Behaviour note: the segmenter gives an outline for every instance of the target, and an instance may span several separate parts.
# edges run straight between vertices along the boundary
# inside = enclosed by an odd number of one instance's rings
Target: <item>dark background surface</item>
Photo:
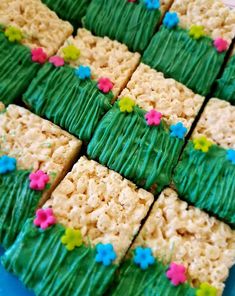
[[[33,296],[34,294],[26,289],[20,281],[14,276],[5,271],[1,264],[0,265],[0,296]],[[226,288],[224,292],[223,296],[235,296],[235,264],[234,267],[230,270],[230,274],[229,278],[226,283]],[[0,256],[4,253],[0,246]]]

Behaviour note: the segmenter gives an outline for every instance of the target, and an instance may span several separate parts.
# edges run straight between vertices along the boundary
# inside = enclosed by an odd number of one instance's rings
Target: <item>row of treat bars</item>
[[[235,232],[231,229],[235,223],[235,106],[234,57],[230,58],[221,76],[213,87],[235,34],[235,13],[223,5],[221,1],[181,0],[171,1],[139,0],[96,0],[90,1],[42,0],[63,19],[68,19],[75,27],[83,24],[85,28],[79,28],[75,37],[71,36],[73,29],[70,23],[62,20],[38,0],[0,0],[0,98],[1,102],[0,130],[0,242],[7,250],[2,260],[6,269],[14,273],[37,295],[93,295],[157,295],[165,296],[186,295],[221,295],[228,272],[235,260]],[[218,96],[208,102],[198,122],[197,114],[209,97]],[[20,102],[20,97],[34,114],[24,108],[8,104]],[[87,157],[78,157],[83,142]],[[196,126],[191,135],[193,121]],[[183,199],[197,207],[188,205]],[[143,188],[139,190],[134,183]]]

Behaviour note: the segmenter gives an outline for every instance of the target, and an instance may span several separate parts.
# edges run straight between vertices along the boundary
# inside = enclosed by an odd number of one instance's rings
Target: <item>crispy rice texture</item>
[[[138,231],[141,221],[146,215],[149,208],[152,203],[154,198],[152,194],[142,189],[138,189],[134,184],[115,172],[103,166],[92,160],[89,160],[85,157],[81,157],[72,170],[63,180],[53,193],[51,199],[49,199],[45,206],[51,206],[58,222],[62,224],[66,227],[70,227],[81,230],[82,235],[85,242],[94,245],[98,243],[112,243],[119,259],[124,255],[132,241],[133,237]]]
[[[91,33],[91,32],[85,29],[79,29],[75,38],[71,37],[67,40],[63,46],[59,51],[59,55],[63,57],[63,53],[62,49],[68,45],[72,44],[79,48],[81,53],[79,58],[75,61],[71,61],[70,65],[74,67],[81,65],[90,66],[92,73],[92,79],[97,80],[102,77],[106,77],[110,79],[114,85],[112,91],[116,97],[124,87],[130,78],[132,74],[135,70],[139,62],[140,56],[138,53],[133,53],[128,50],[127,46],[116,41],[113,41],[106,37],[103,38],[94,36]]]
[[[204,100],[202,96],[195,94],[189,89],[182,84],[172,79],[164,77],[163,73],[157,71],[142,63],[141,63],[132,76],[126,87],[121,93],[120,97],[131,97],[139,106],[147,111],[155,109],[161,112],[169,125],[176,123],[180,121],[189,129],[202,104]]]
[[[226,39],[230,44],[235,35],[235,10],[230,9],[220,0],[175,0],[171,7],[171,11],[175,11],[178,15],[180,20],[180,26],[186,29],[190,29],[191,25],[203,25],[207,36],[209,36],[213,39],[220,37]]]
[[[149,216],[140,233],[134,243],[132,249],[138,246],[150,247],[157,258],[164,261],[165,263],[174,262],[184,265],[187,269],[188,275],[193,286],[197,286],[202,282],[207,282],[218,288],[218,295],[221,295],[224,288],[224,282],[228,275],[229,269],[235,262],[235,232],[227,225],[197,208],[190,206],[185,202],[179,199],[176,192],[168,187],[163,191],[158,199],[155,203]]]
[[[22,41],[22,43],[32,48],[42,47],[48,55],[52,55],[56,53],[59,48],[64,42],[72,33],[73,29],[69,22],[64,21],[58,18],[58,16],[39,0],[0,0],[0,24],[3,24],[5,26],[14,26],[20,28],[23,33],[25,38]]]

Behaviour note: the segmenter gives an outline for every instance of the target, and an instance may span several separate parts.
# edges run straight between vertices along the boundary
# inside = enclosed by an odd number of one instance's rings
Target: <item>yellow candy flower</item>
[[[80,230],[76,230],[71,228],[67,228],[63,237],[62,235],[61,242],[64,244],[68,251],[70,251],[74,249],[76,247],[78,247],[82,245],[82,236]]]
[[[10,42],[19,42],[23,39],[23,35],[20,29],[17,28],[12,26],[9,26],[5,31],[5,33],[4,33],[6,37],[7,37]]]
[[[196,292],[196,296],[216,296],[217,294],[217,290],[216,288],[212,286],[207,283],[201,283],[200,287]]]
[[[211,147],[213,143],[211,141],[207,140],[208,139],[204,136],[201,136],[201,137],[193,139],[194,149],[199,150],[201,150],[203,152],[208,152],[209,148]]]
[[[80,55],[80,51],[76,46],[72,45],[68,45],[68,46],[63,48],[64,60],[67,61],[73,60],[74,61],[78,59]]]
[[[133,111],[133,107],[135,106],[135,102],[130,98],[126,97],[124,97],[120,99],[118,103],[120,108],[120,111],[123,112],[127,112],[129,113]]]
[[[204,30],[204,26],[198,25],[192,25],[189,32],[189,35],[195,39],[198,39],[204,36],[205,34]]]

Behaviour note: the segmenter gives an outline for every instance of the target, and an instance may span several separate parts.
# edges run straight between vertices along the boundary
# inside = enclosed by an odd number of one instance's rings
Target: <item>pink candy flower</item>
[[[45,209],[38,209],[36,212],[36,218],[34,220],[34,225],[35,225],[41,228],[41,229],[45,229],[56,223],[56,218],[54,217],[53,210],[51,208],[47,208]]]
[[[150,111],[146,113],[145,118],[147,122],[148,125],[152,125],[156,126],[160,124],[162,116],[162,114],[161,113],[156,111],[156,110],[153,109],[151,110]]]
[[[99,90],[100,90],[104,93],[108,93],[113,87],[113,83],[111,82],[109,78],[107,78],[103,77],[99,79],[98,82],[98,86]]]
[[[170,268],[169,269],[166,273],[167,278],[169,278],[174,286],[176,286],[185,282],[186,282],[187,278],[186,277],[186,269],[183,265],[177,264],[173,262],[173,263],[170,264]]]
[[[39,170],[34,173],[32,173],[29,175],[30,183],[30,187],[31,189],[40,191],[44,189],[46,185],[49,181],[49,176],[47,174],[40,170]]]
[[[59,56],[53,56],[49,58],[49,62],[51,63],[56,67],[64,66],[64,59]]]
[[[42,48],[36,48],[31,50],[32,61],[35,62],[42,64],[44,64],[45,63],[47,59],[47,55],[43,50]]]
[[[222,38],[218,38],[214,40],[214,43],[213,43],[216,49],[219,53],[226,51],[228,48],[228,42]]]

